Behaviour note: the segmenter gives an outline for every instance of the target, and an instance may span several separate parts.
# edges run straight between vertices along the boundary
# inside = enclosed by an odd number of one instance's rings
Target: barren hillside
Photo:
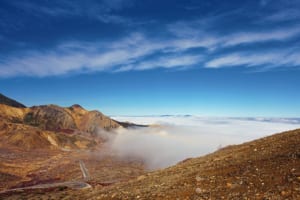
[[[300,199],[300,129],[278,134],[240,145],[230,146],[203,157],[198,158],[188,159],[172,167],[143,175],[134,180],[127,183],[116,185],[112,187],[98,189],[88,192],[84,192],[83,196],[77,198],[98,199],[203,199]],[[78,197],[74,196],[69,199]]]
[[[98,129],[104,129],[108,130],[122,126],[117,122],[104,115],[98,111],[88,111],[78,105],[74,105],[66,108],[53,105],[34,106],[29,108],[21,107],[15,107],[0,103],[0,136],[1,134],[0,143],[0,147],[12,147],[14,146],[21,149],[28,149],[47,148],[51,149],[56,148],[72,149],[73,148],[86,149],[95,146],[95,136],[97,133]]]
[[[35,106],[28,108],[13,107],[5,104],[0,104],[0,193],[8,189],[16,188],[29,187],[41,184],[54,184],[66,182],[66,185],[82,184],[82,174],[81,170],[82,166],[87,166],[92,176],[88,178],[100,184],[107,184],[129,179],[138,176],[145,171],[141,162],[125,161],[118,158],[113,155],[106,154],[104,148],[102,148],[103,140],[97,136],[97,132],[103,129],[109,130],[122,126],[117,122],[97,111],[88,111],[78,105],[74,105],[70,107],[60,107],[56,105],[51,105]],[[98,156],[99,152],[103,152],[102,156]]]
[[[78,105],[64,108],[55,105],[37,106],[29,108],[18,108],[0,104],[0,199],[146,199],[237,199],[300,199],[300,129],[277,134],[240,145],[228,146],[213,153],[199,158],[188,158],[174,166],[161,170],[146,173],[143,163],[139,160],[121,159],[109,152],[101,145],[102,141],[94,137],[98,127],[108,130],[120,126],[130,126],[130,123],[119,123],[114,121],[97,111],[88,111]],[[91,188],[79,190],[73,188],[72,184],[80,186],[90,184]],[[39,189],[30,187],[45,184]],[[26,189],[11,190],[11,189],[27,187]],[[92,174],[87,180],[86,174]],[[62,185],[56,186],[57,182]]]
[[[227,147],[206,156],[188,159],[172,167],[165,169],[144,174],[130,181],[117,183],[112,185],[106,186],[96,184],[92,189],[80,190],[75,190],[65,189],[62,191],[55,190],[51,192],[35,191],[4,196],[8,199],[17,199],[21,196],[33,199],[141,199],[168,199],[172,200],[177,199],[234,199],[238,200],[243,199],[300,199],[300,129],[278,134],[243,144]]]

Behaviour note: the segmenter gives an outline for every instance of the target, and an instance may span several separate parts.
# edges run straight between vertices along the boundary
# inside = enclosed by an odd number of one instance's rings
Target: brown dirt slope
[[[0,148],[17,148],[25,150],[42,149],[65,149],[63,150],[72,149],[87,149],[95,146],[96,145],[95,141],[78,135],[72,134],[68,134],[57,132],[47,131],[39,129],[39,128],[22,124],[0,121]]]
[[[25,114],[28,112],[28,108],[18,108],[10,106],[4,104],[0,104],[0,120],[5,121],[3,120],[8,121],[14,123],[23,123],[23,119]]]
[[[52,191],[47,190],[31,191],[7,194],[3,196],[6,199],[96,199],[142,199],[146,200],[155,199],[162,199],[179,200],[188,199],[192,200],[203,199],[210,199],[214,200],[227,199],[239,200],[244,199],[277,200],[285,199],[290,200],[300,199],[300,129],[274,135],[240,145],[230,146],[219,150],[211,154],[197,158],[188,159],[166,169],[150,172],[125,182],[105,185],[94,184],[94,188],[83,190],[59,189]]]
[[[83,193],[70,196],[70,199],[168,199],[172,200],[177,199],[234,199],[238,200],[243,199],[300,199],[300,129],[291,131],[278,134],[240,145],[230,146],[203,157],[186,160],[172,167],[146,174],[134,180],[127,183],[119,184],[103,189]]]

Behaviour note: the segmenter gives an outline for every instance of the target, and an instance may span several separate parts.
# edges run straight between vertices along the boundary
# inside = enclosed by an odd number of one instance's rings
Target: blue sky
[[[249,116],[300,117],[300,0],[270,0],[228,1],[214,0],[210,1],[188,0],[157,1],[153,0],[98,0],[80,1],[60,0],[20,1],[0,0],[0,92],[24,103],[29,106],[50,103],[66,106],[78,103],[89,109],[98,109],[109,115],[190,114],[212,116]]]

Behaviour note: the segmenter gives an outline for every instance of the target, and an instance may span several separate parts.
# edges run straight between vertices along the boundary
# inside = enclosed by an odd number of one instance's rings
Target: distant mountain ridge
[[[44,130],[50,130],[50,131],[62,129],[75,129],[86,132],[91,133],[96,133],[98,128],[102,128],[107,130],[115,128],[122,126],[119,122],[111,119],[100,112],[95,110],[91,111],[86,110],[78,104],[75,104],[69,107],[61,107],[57,105],[52,104],[35,106],[31,107],[27,107],[20,103],[10,98],[0,94],[0,118],[4,119],[7,121],[15,123],[17,122],[32,126],[38,127]]]
[[[4,104],[10,106],[20,108],[25,108],[26,106],[18,102],[17,101],[5,96],[4,95],[0,93],[0,104]]]
[[[101,129],[110,130],[120,127],[126,127],[126,123],[120,123],[111,119],[98,111],[88,111],[77,104],[67,107],[62,107],[55,105],[46,105],[27,107],[20,103],[1,94],[0,109],[0,146],[13,146],[26,149],[46,148],[77,149],[84,149],[94,147],[97,141],[101,143],[101,139],[96,137],[98,133]]]

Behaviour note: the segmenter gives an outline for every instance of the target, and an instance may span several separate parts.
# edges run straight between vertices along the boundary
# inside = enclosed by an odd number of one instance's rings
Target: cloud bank
[[[190,116],[186,117],[182,116],[169,116],[165,117],[113,117],[121,121],[129,121],[141,124],[158,124],[155,126],[146,128],[126,129],[118,129],[115,134],[106,134],[100,131],[100,135],[105,136],[108,142],[107,145],[113,152],[122,158],[137,158],[143,160],[149,169],[153,169],[162,168],[173,165],[187,158],[198,157],[213,152],[219,148],[229,145],[238,144],[263,137],[272,134],[288,130],[295,129],[300,127],[300,119],[261,118],[210,118]]]

